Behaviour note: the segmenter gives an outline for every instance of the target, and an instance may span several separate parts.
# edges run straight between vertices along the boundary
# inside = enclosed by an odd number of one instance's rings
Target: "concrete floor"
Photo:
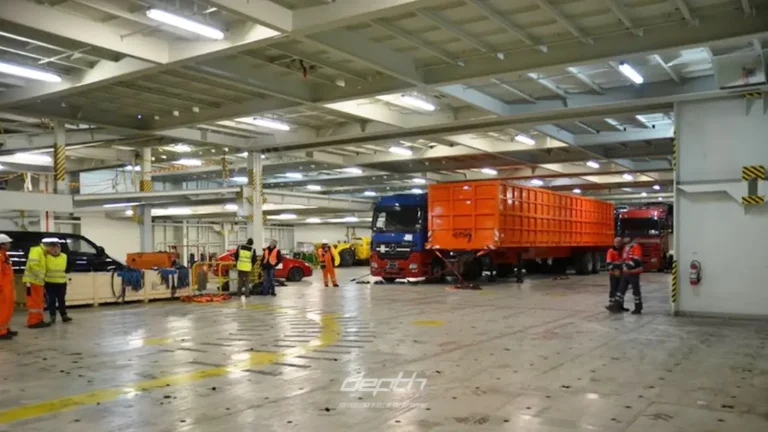
[[[74,323],[36,331],[23,328],[24,314],[17,315],[13,323],[22,336],[0,345],[0,430],[5,431],[333,431],[611,431],[650,432],[713,431],[764,432],[768,430],[768,323],[667,317],[667,275],[644,274],[647,311],[643,316],[611,315],[605,311],[607,278],[603,275],[556,281],[544,277],[532,278],[521,286],[511,283],[485,284],[484,291],[448,291],[442,286],[387,286],[347,283],[338,289],[324,289],[317,278],[281,289],[277,298],[253,297],[246,303],[203,305],[162,302],[146,305],[73,309]],[[410,391],[361,391],[373,385],[388,389],[391,381],[362,382],[347,379],[363,373],[365,379],[414,378]],[[341,269],[340,281],[366,272],[362,269]],[[396,387],[407,390],[403,380]]]

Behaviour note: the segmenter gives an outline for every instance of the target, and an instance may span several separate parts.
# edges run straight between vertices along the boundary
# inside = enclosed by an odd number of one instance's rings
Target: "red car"
[[[284,279],[290,282],[300,282],[303,278],[312,276],[313,272],[312,268],[307,262],[300,260],[291,258],[284,255],[282,261],[275,271],[275,277],[278,279]],[[216,261],[219,262],[234,262],[234,257],[235,249],[231,249],[230,251],[219,256]],[[226,266],[221,268],[215,268],[213,272],[217,277],[221,273],[228,272],[231,267]]]

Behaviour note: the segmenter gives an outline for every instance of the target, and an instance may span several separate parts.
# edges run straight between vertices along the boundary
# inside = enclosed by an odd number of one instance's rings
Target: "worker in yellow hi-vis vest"
[[[25,267],[23,278],[23,282],[26,288],[26,301],[28,312],[27,327],[31,329],[36,329],[50,327],[49,323],[44,322],[45,294],[45,285],[46,265],[47,255],[53,254],[53,249],[58,246],[58,239],[46,238],[41,244],[30,248]]]
[[[66,306],[67,274],[69,270],[68,256],[61,251],[61,245],[59,239],[44,239],[44,243],[56,241],[55,246],[51,249],[51,253],[46,255],[45,289],[47,297],[47,305],[50,316],[50,322],[55,324],[56,318],[56,313],[58,310],[63,322],[67,323],[72,321],[67,312]]]
[[[251,294],[251,284],[250,282],[252,269],[258,258],[253,246],[254,242],[252,238],[248,238],[245,245],[239,246],[234,255],[236,266],[238,273],[238,295],[244,295],[249,298]]]

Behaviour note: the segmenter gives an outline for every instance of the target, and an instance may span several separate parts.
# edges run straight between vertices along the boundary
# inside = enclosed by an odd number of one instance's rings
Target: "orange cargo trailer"
[[[601,256],[611,245],[614,237],[614,208],[613,204],[586,197],[519,185],[507,180],[430,184],[428,194],[428,226],[427,247],[457,261],[462,274],[468,279],[473,279],[485,269],[496,270],[500,276],[527,260],[530,265],[541,264],[544,259],[547,265],[560,268],[571,266],[580,274],[599,272]]]

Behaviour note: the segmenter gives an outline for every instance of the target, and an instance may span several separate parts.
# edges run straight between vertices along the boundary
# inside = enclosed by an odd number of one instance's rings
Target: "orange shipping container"
[[[541,247],[607,247],[612,244],[614,236],[614,204],[595,199],[524,186],[505,180],[460,182],[429,185],[428,197],[429,221],[428,248],[447,250],[470,250]]]

